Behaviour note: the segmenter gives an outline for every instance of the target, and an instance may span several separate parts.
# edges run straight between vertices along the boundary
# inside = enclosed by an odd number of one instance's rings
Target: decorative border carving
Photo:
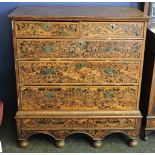
[[[20,134],[19,140],[27,139],[31,136],[35,134],[46,134],[53,137],[56,140],[64,139],[73,134],[80,133],[86,134],[87,135],[93,139],[94,140],[104,139],[107,136],[114,133],[121,133],[127,136],[132,139],[139,139],[139,136],[138,138],[136,130],[132,130],[126,129],[128,130],[123,129],[119,130],[115,129],[108,129],[106,130],[48,130],[44,131],[40,130],[36,131],[37,130],[23,130],[21,136]]]

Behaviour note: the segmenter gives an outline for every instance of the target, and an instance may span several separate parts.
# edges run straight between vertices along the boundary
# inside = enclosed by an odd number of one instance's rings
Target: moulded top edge
[[[147,21],[149,18],[141,11],[135,8],[128,7],[100,6],[20,6],[11,13],[9,15],[10,18],[16,20],[52,20],[71,21],[97,21]]]

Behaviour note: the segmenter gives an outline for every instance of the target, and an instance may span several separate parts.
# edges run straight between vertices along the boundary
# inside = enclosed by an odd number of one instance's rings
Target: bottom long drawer
[[[132,118],[31,118],[25,118],[23,119],[22,120],[22,127],[24,130],[28,129],[28,130],[32,129],[35,130],[39,130],[58,129],[82,129],[80,128],[87,129],[94,129],[94,128],[98,129],[103,128],[101,129],[108,128],[114,128],[118,129],[123,128],[134,128],[135,126],[136,119]]]
[[[80,86],[27,86],[21,86],[20,89],[20,110],[27,111],[37,111],[35,110],[42,111],[75,111],[79,110],[80,111],[92,110],[92,111],[96,110],[113,111],[136,110],[137,96],[138,90],[138,86]]]

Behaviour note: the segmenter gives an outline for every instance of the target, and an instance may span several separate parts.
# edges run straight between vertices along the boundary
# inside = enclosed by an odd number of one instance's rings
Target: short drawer
[[[22,120],[22,129],[27,130],[31,130],[29,129],[35,130],[39,130],[64,129],[101,129],[112,128],[116,129],[123,128],[129,128],[133,129],[135,126],[136,119],[128,118],[34,118],[30,119],[27,118],[23,119]]]
[[[82,37],[85,38],[143,38],[143,30],[144,24],[142,23],[131,22],[133,23],[128,22],[83,22],[82,25]]]
[[[142,45],[142,41],[136,40],[130,40],[122,41],[124,40],[119,41],[115,40],[108,41],[102,40],[102,41],[97,40],[91,41],[93,40],[84,40],[54,39],[17,39],[17,58],[46,58],[107,58],[111,59],[124,58],[132,58],[132,59],[141,57]]]
[[[80,86],[27,86],[21,86],[20,91],[21,96],[20,97],[20,110],[25,111],[96,111],[100,110],[109,111],[127,111],[136,110],[138,91],[138,86]]]
[[[113,83],[122,84],[120,83],[127,84],[137,84],[138,82],[139,77],[140,73],[140,63],[136,62],[115,62],[93,61],[20,61],[19,64],[19,73],[20,77],[19,77],[21,85],[22,84],[30,85],[33,84],[92,84],[97,84],[101,85],[106,84],[115,84]]]
[[[23,38],[77,38],[79,35],[79,23],[77,22],[45,22],[27,21],[16,21],[15,24],[15,31],[16,37]]]

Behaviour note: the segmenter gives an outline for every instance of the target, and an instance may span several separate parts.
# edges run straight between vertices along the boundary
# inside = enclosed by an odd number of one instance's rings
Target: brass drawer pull
[[[82,48],[80,49],[85,48],[87,47],[87,43],[84,41],[78,41],[75,45],[77,46],[75,47]]]
[[[52,45],[46,45],[42,47],[43,51],[47,53],[49,53],[53,52],[54,49]]]
[[[43,68],[41,71],[42,74],[54,74],[58,71],[54,68],[52,67],[50,68]]]
[[[50,32],[52,27],[51,23],[43,23],[41,26],[44,30],[48,32],[49,30]]]
[[[44,121],[46,120],[41,120],[43,119],[39,120],[38,119],[37,124],[41,124],[46,125],[48,123]]]
[[[113,31],[117,29],[119,27],[115,24],[108,24],[106,27],[108,30]]]
[[[83,63],[79,63],[75,64],[75,69],[81,69],[86,66],[85,65],[84,63]]]
[[[55,94],[52,92],[46,91],[48,92],[44,92],[44,96],[48,99],[54,99],[55,98]]]
[[[115,95],[113,91],[109,90],[107,90],[106,92],[105,90],[104,96],[107,98],[112,99],[114,96]]]
[[[118,72],[114,69],[110,67],[103,69],[103,72],[109,74],[114,74]]]
[[[114,47],[108,47],[107,49],[106,47],[106,52],[112,52],[116,50],[118,50]]]
[[[86,90],[87,89],[81,88],[75,88],[75,92],[78,93],[84,93]]]

